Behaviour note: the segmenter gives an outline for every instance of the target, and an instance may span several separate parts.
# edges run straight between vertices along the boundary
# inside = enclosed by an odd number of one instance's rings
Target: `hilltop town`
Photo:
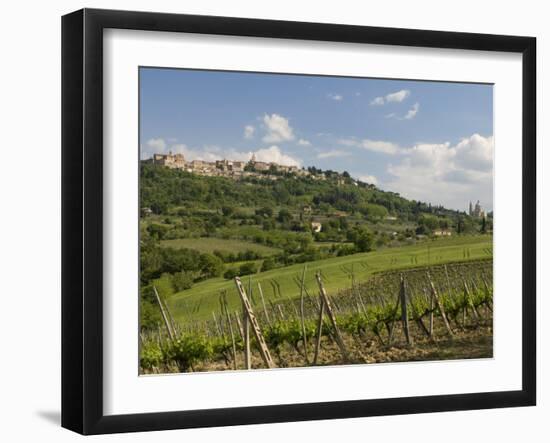
[[[358,186],[358,181],[352,178],[346,173],[340,174],[333,171],[324,171],[314,168],[300,168],[296,166],[283,165],[273,162],[258,161],[253,153],[248,161],[222,159],[210,162],[203,160],[186,160],[183,154],[170,152],[167,154],[155,153],[151,158],[142,160],[142,163],[162,166],[169,169],[182,170],[195,175],[210,177],[226,177],[237,179],[254,177],[272,180],[277,180],[285,176],[306,177],[316,180],[324,181],[328,178],[337,178],[337,184],[342,185],[346,182],[353,185]],[[467,214],[471,217],[481,219],[485,218],[487,214],[478,200],[474,206],[470,200]],[[435,230],[435,236],[451,236],[451,231],[447,229]],[[370,189],[376,189],[376,185],[363,183],[362,185]],[[392,216],[388,215],[385,220],[397,220]],[[315,232],[320,231],[320,226],[313,227]]]
[[[248,162],[244,161],[230,160],[224,159],[211,162],[200,160],[187,161],[182,153],[173,154],[170,152],[167,154],[155,154],[149,159],[142,161],[145,163],[151,163],[173,169],[183,170],[190,173],[209,177],[218,176],[230,177],[235,179],[247,177],[259,177],[275,179],[281,175],[290,174],[298,176],[311,176],[316,179],[325,180],[325,175],[310,174],[310,171],[293,166],[283,165],[272,162],[257,161],[254,153]]]

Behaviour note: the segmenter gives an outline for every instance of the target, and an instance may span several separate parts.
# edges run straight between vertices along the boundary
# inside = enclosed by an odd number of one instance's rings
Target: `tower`
[[[475,214],[473,214],[477,217],[479,217],[481,212],[481,206],[479,200],[476,203],[474,210]]]
[[[472,216],[473,216],[473,208],[471,200],[469,203],[469,215]]]

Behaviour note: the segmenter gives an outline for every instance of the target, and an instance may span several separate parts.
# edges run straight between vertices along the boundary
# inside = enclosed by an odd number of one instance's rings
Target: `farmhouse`
[[[321,232],[322,228],[322,224],[319,222],[311,222],[311,228],[314,233],[318,233]]]
[[[141,214],[143,217],[151,215],[153,212],[151,208],[147,207],[143,207],[142,209],[141,207]]]

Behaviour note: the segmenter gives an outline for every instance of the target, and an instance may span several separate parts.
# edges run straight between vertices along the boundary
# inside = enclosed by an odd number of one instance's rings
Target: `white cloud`
[[[375,97],[369,104],[377,106],[383,105],[387,103],[398,102],[398,103],[403,101],[411,95],[410,91],[405,89],[390,93],[385,96]]]
[[[393,177],[385,183],[388,190],[396,191],[408,198],[430,202],[458,209],[466,209],[467,204],[470,200],[479,199],[487,209],[492,209],[493,147],[493,137],[484,137],[478,134],[473,134],[453,146],[449,143],[431,144],[422,143],[402,151],[403,157],[399,163],[388,165],[387,172]]]
[[[305,139],[302,139],[302,138],[298,140],[298,145],[301,146],[311,146],[311,142]]]
[[[340,94],[330,93],[326,95],[328,96],[327,97],[335,101],[342,101],[344,97]]]
[[[461,167],[479,171],[487,171],[492,169],[493,161],[493,153],[494,141],[492,136],[487,138],[477,134],[473,134],[471,137],[462,139],[456,146],[456,162]]]
[[[419,104],[418,102],[413,105],[413,106],[407,113],[404,117],[404,119],[411,119],[415,117],[419,110],[420,105]]]
[[[247,125],[244,127],[244,131],[243,135],[245,139],[252,139],[254,136],[255,131],[255,127],[251,125]]]
[[[219,147],[215,146],[206,146],[203,148],[194,148],[190,147],[185,144],[180,143],[178,144],[174,144],[170,146],[170,151],[175,154],[183,154],[185,159],[188,161],[195,160],[202,160],[211,162],[217,160],[225,158],[224,153]]]
[[[363,139],[360,146],[365,149],[375,152],[383,153],[393,155],[399,153],[399,146],[393,143],[384,141],[379,141]]]
[[[343,157],[351,155],[351,153],[345,151],[339,150],[330,150],[328,151],[322,152],[317,155],[318,160],[319,159],[334,158]]]
[[[363,174],[356,177],[359,180],[365,183],[377,185],[378,184],[378,180],[377,177],[374,176],[369,174]]]
[[[149,140],[148,140],[146,144],[149,148],[157,150],[154,152],[164,152],[164,151],[166,147],[166,143],[164,139],[162,138],[153,138]]]
[[[370,104],[373,105],[383,105],[385,104],[385,100],[384,97],[377,97],[372,100],[371,100]]]
[[[397,144],[391,142],[366,139],[360,140],[353,138],[347,138],[338,140],[338,144],[345,146],[350,146],[362,148],[370,151],[392,155],[398,154],[401,149]]]
[[[337,143],[343,146],[349,146],[358,147],[360,144],[359,140],[357,138],[351,137],[351,138],[338,139]]]
[[[262,119],[266,130],[266,134],[262,140],[267,143],[277,143],[294,140],[295,136],[294,137],[293,129],[290,125],[288,119],[276,113],[269,115],[266,113]]]
[[[279,163],[277,164],[292,166],[301,166],[301,161],[288,155],[283,153],[278,146],[274,146],[267,148],[260,149],[254,152],[255,156],[258,161]]]
[[[164,138],[151,138],[144,144],[140,144],[140,158],[144,159],[152,157],[153,154],[158,153],[162,153],[166,151],[167,144]]]
[[[387,103],[388,102],[401,102],[411,95],[409,90],[401,90],[396,92],[388,94],[385,98]]]

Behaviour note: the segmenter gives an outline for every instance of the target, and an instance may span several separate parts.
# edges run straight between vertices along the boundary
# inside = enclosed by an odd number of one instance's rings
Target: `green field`
[[[376,272],[402,268],[469,260],[475,260],[492,257],[492,235],[474,235],[432,240],[413,245],[396,248],[388,248],[377,251],[327,259],[307,263],[306,286],[310,294],[316,294],[315,271],[321,271],[327,292],[350,287],[349,270],[353,269],[356,281],[363,281]],[[220,278],[216,278],[195,284],[191,289],[178,293],[166,300],[175,319],[180,322],[207,319],[211,318],[212,311],[219,311],[219,297],[220,291],[226,290],[228,303],[232,310],[239,309],[240,303],[233,281]],[[284,298],[296,298],[299,294],[299,288],[293,280],[301,275],[304,265],[297,264],[291,266],[275,269],[252,276],[251,281],[256,304],[259,302],[257,283],[261,284],[266,301],[275,298],[270,281],[277,280]],[[248,286],[249,277],[244,277],[243,282]]]
[[[255,243],[241,240],[224,239],[209,237],[203,237],[201,238],[192,238],[168,240],[164,240],[160,242],[161,246],[166,247],[171,247],[177,249],[186,248],[196,250],[203,253],[211,253],[217,250],[223,252],[229,252],[234,253],[245,252],[250,250],[262,254],[262,256],[270,256],[281,251],[278,249]]]

